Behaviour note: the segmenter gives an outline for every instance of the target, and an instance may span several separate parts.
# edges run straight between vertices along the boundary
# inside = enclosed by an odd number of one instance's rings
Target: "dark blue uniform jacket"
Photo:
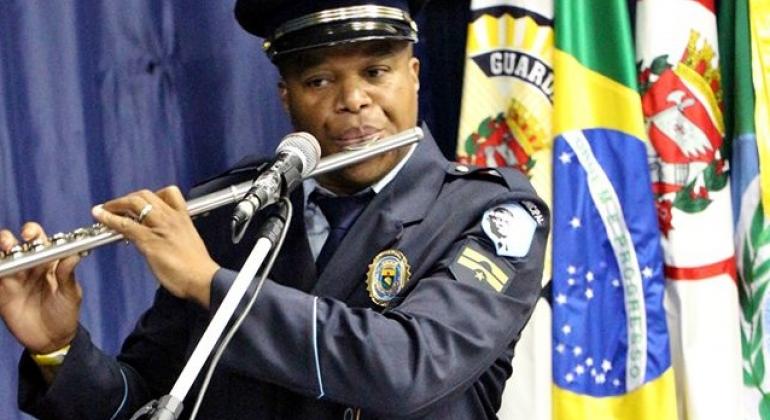
[[[352,418],[371,419],[413,418],[436,419],[495,419],[506,379],[510,376],[514,346],[538,299],[548,228],[548,211],[523,175],[513,170],[465,169],[444,159],[428,133],[398,175],[373,199],[350,230],[321,277],[317,275],[303,224],[302,190],[292,194],[295,209],[287,241],[249,317],[231,343],[214,376],[198,418],[225,419],[335,419]],[[40,418],[89,419],[127,418],[145,402],[168,393],[210,319],[251,248],[257,223],[253,223],[240,245],[231,245],[229,223],[232,206],[219,209],[196,222],[213,258],[224,267],[214,278],[210,311],[159,290],[154,303],[125,342],[117,359],[107,356],[93,345],[82,326],[52,386],[46,387],[32,361],[24,354],[21,363],[20,406]],[[485,211],[498,204],[525,201],[539,222],[527,255],[515,258],[497,256],[494,245],[480,226]],[[407,258],[412,273],[404,291],[385,308],[373,303],[366,288],[366,273],[375,256],[386,248],[400,250]],[[504,287],[498,291],[457,264],[469,247],[487,263],[506,275]],[[248,162],[192,191],[197,196],[254,177],[256,164]],[[187,416],[197,390],[196,384],[185,402]]]

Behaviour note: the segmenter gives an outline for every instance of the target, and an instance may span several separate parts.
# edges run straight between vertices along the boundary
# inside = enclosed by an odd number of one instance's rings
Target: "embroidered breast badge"
[[[374,303],[380,306],[385,306],[403,290],[410,277],[410,266],[405,255],[400,251],[393,249],[383,251],[374,257],[367,274],[367,288],[370,297]]]

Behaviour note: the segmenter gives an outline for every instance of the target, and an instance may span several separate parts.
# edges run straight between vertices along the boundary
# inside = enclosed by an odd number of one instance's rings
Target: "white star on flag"
[[[577,365],[575,369],[575,372],[579,375],[581,375],[585,373],[585,370],[583,366],[581,365]]]
[[[576,273],[576,269],[575,266],[571,265],[569,265],[567,269],[568,274],[574,274]]]
[[[556,351],[561,354],[563,354],[565,350],[565,345],[562,343],[560,343],[556,345]]]
[[[567,296],[563,294],[560,293],[556,298],[555,300],[557,304],[562,305],[566,303],[567,301]]]
[[[591,366],[593,365],[593,359],[589,357],[585,360],[585,364],[590,367]]]
[[[606,378],[604,374],[598,374],[597,376],[596,374],[595,380],[597,384],[602,384],[606,382]]]
[[[573,278],[569,278],[567,281],[568,285],[572,286],[573,285],[575,284],[575,279]]]
[[[594,296],[593,290],[591,288],[587,288],[585,292],[585,295],[587,299],[591,300]]]
[[[653,271],[651,267],[647,266],[642,270],[642,273],[645,278],[652,278],[653,274]]]
[[[562,164],[567,164],[571,163],[571,156],[569,153],[565,152],[564,152],[559,156],[559,160],[560,160]]]
[[[588,282],[592,282],[594,279],[595,278],[593,273],[590,271],[585,274],[585,277]]]
[[[606,372],[608,372],[612,369],[612,365],[610,361],[605,359],[604,359],[601,365],[602,369]]]
[[[580,346],[576,346],[573,350],[573,354],[576,356],[578,356],[582,354],[582,348]]]
[[[581,226],[581,222],[579,218],[575,217],[574,217],[570,220],[570,224],[574,230],[578,228]]]
[[[611,283],[613,287],[619,287],[620,285],[620,281],[617,279],[613,279]]]
[[[567,373],[565,376],[565,380],[570,383],[574,381],[574,375],[571,373]]]
[[[562,331],[565,335],[569,335],[570,334],[572,330],[570,325],[566,324],[562,327]]]

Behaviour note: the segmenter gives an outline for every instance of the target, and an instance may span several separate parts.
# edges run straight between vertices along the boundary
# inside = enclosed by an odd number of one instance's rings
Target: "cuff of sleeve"
[[[319,382],[319,353],[323,351],[318,345],[318,336],[323,333],[317,329],[316,320],[324,311],[322,303],[314,297],[295,289],[278,284],[270,280],[266,280],[255,305],[225,354],[223,361],[230,368],[240,372],[246,376],[252,376],[316,398],[324,393]],[[238,274],[226,269],[221,269],[215,274],[212,284],[210,308],[210,316],[216,313]],[[238,361],[249,360],[246,364]]]
[[[80,325],[64,362],[59,367],[52,383],[48,385],[43,378],[39,368],[26,349],[21,357],[19,365],[19,380],[18,401],[20,409],[37,417],[48,418],[52,416],[60,418],[79,418],[85,412],[98,415],[98,411],[104,410],[108,419],[115,407],[119,406],[124,393],[124,383],[118,365],[102,352],[91,342],[89,333]],[[96,407],[93,402],[99,398],[103,403]]]
[[[227,293],[237,277],[237,272],[224,268],[220,268],[215,274],[211,283],[210,300],[209,310],[212,315],[218,310]]]

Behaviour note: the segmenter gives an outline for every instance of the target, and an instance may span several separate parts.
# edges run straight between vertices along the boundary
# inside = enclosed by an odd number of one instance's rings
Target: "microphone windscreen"
[[[306,132],[296,132],[285,136],[276,149],[276,154],[284,152],[293,154],[301,159],[302,163],[302,176],[306,177],[316,168],[321,156],[321,150],[320,145],[316,138],[311,134]]]

